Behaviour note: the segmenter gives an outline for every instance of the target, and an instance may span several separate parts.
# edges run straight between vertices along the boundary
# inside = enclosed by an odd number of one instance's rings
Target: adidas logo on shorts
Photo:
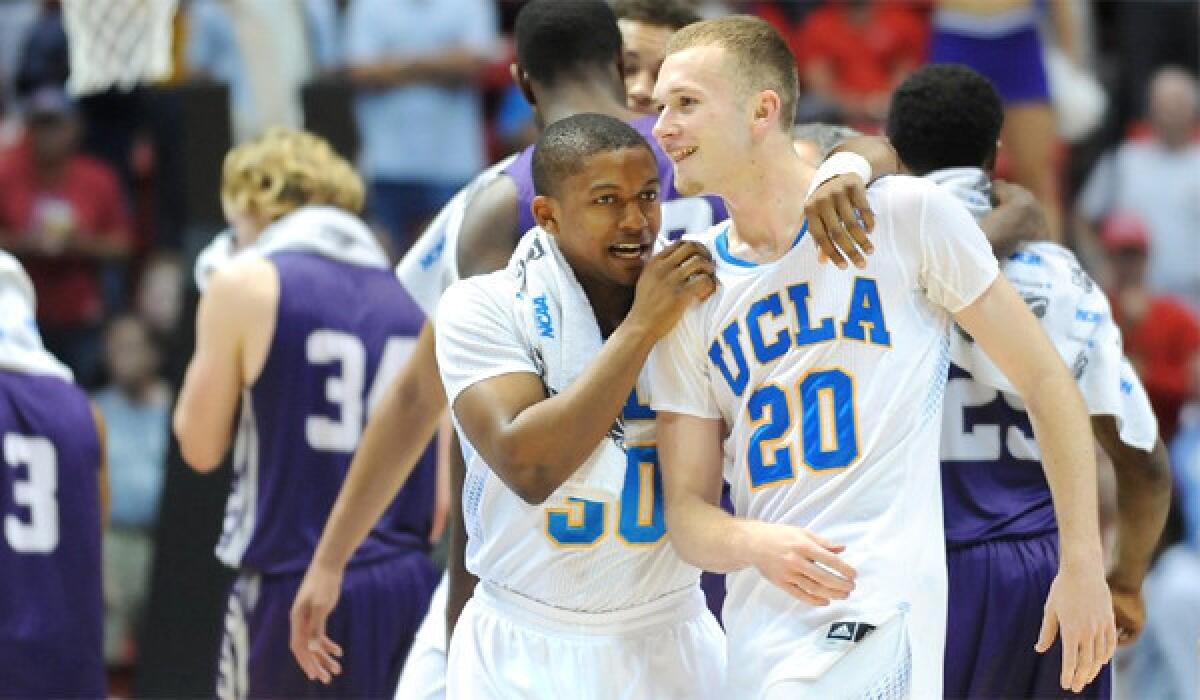
[[[860,641],[868,634],[876,628],[874,625],[863,622],[839,621],[831,624],[828,632],[825,638],[827,641],[856,642]]]

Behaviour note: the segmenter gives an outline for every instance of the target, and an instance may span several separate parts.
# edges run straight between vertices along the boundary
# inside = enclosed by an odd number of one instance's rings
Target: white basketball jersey
[[[967,210],[933,185],[915,178],[896,176],[879,181],[867,191],[878,224],[871,236],[875,249],[863,270],[818,263],[816,243],[803,230],[789,253],[769,264],[756,265],[729,254],[727,223],[716,226],[704,238],[717,261],[718,290],[709,300],[690,309],[676,329],[657,346],[649,363],[654,409],[723,420],[726,476],[739,517],[802,526],[846,547],[843,558],[859,572],[850,598],[817,609],[772,585],[753,568],[732,574],[723,616],[729,640],[729,688],[762,688],[778,679],[818,677],[850,647],[857,624],[880,625],[899,612],[908,611],[914,658],[914,697],[935,696],[940,690],[946,587],[938,456],[942,400],[948,366],[950,313],[971,304],[996,278],[998,267],[989,245]]]
[[[468,206],[476,194],[499,177],[515,158],[514,154],[489,167],[456,193],[443,207],[406,254],[396,266],[395,273],[398,279],[429,319],[435,319],[437,305],[442,295],[451,284],[459,279],[457,264],[458,240]]]
[[[654,416],[643,380],[631,395],[614,430],[624,444],[627,460],[623,490],[617,502],[600,502],[573,497],[562,487],[541,505],[528,505],[496,476],[457,425],[468,470],[462,494],[467,535],[466,566],[482,580],[544,604],[573,611],[598,612],[615,611],[646,603],[698,583],[700,571],[680,560],[667,538],[654,429]],[[513,371],[542,374],[542,359],[519,330],[522,323],[517,310],[518,278],[512,267],[455,283],[446,292],[441,305],[457,310],[437,323],[438,360],[451,406],[462,391],[475,383]]]

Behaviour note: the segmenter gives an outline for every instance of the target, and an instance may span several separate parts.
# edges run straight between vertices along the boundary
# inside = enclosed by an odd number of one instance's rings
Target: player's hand
[[[341,666],[337,659],[342,656],[342,648],[326,635],[326,620],[337,604],[342,582],[342,570],[332,571],[315,563],[309,567],[299,588],[290,613],[290,649],[309,680],[330,684],[332,677],[341,673]]]
[[[875,251],[867,235],[874,229],[875,219],[865,194],[865,184],[858,174],[846,173],[831,178],[820,185],[807,200],[804,209],[809,231],[819,248],[819,261],[830,260],[841,269],[847,269],[847,258],[861,269],[867,264],[865,256]]]
[[[1035,649],[1040,653],[1046,652],[1052,645],[1057,634],[1061,631],[1062,643],[1062,667],[1060,684],[1063,689],[1078,693],[1094,679],[1104,664],[1110,660],[1116,647],[1117,635],[1113,614],[1113,603],[1098,558],[1094,565],[1086,564],[1071,568],[1062,564],[1052,584],[1045,606],[1043,622]]]
[[[834,599],[846,599],[853,590],[857,572],[839,556],[845,549],[844,545],[836,544],[803,528],[788,525],[759,522],[751,547],[755,567],[772,583],[791,595],[814,606],[828,605]]]
[[[989,239],[996,247],[1009,248],[1021,242],[1049,240],[1049,226],[1044,209],[1031,191],[1020,185],[1002,180],[995,180],[992,184],[992,194],[995,210],[1006,211],[1014,215],[1010,220],[1011,224],[1004,230],[987,232]]]
[[[1133,644],[1140,636],[1145,625],[1146,615],[1145,605],[1140,588],[1126,588],[1117,583],[1110,577],[1109,585],[1111,593],[1114,614],[1118,637],[1117,641],[1120,646],[1127,646]]]
[[[677,241],[653,256],[647,263],[637,283],[634,303],[628,318],[643,327],[654,338],[660,338],[672,329],[684,312],[693,301],[706,299],[715,289],[715,267],[709,251],[702,245],[693,241]]]

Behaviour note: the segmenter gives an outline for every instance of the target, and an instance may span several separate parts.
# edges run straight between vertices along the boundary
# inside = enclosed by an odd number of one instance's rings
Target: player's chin
[[[698,196],[706,191],[702,182],[698,178],[688,176],[685,171],[681,169],[679,164],[675,164],[675,177],[674,186],[676,190],[681,196],[688,197]]]
[[[618,285],[631,287],[636,285],[646,261],[642,258],[623,258],[612,256],[609,261],[608,270],[610,281]]]

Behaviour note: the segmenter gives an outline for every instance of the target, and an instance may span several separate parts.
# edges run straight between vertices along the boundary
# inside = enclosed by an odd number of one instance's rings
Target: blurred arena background
[[[38,287],[39,323],[50,350],[70,365],[108,416],[113,511],[105,546],[106,650],[114,697],[211,697],[226,590],[232,575],[213,557],[229,476],[203,477],[184,467],[169,430],[169,414],[192,346],[194,256],[224,225],[218,192],[222,158],[229,147],[279,123],[313,130],[359,164],[370,185],[368,217],[396,259],[403,254],[432,212],[486,165],[532,142],[531,112],[509,77],[512,25],[520,0],[478,0],[472,17],[457,17],[439,0],[0,0],[0,246],[21,257]],[[1200,0],[1035,0],[1055,119],[1020,123],[1020,133],[1006,134],[999,172],[1031,188],[1052,211],[1052,223],[1109,293],[1132,359],[1152,398],[1175,475],[1175,505],[1158,561],[1146,585],[1149,627],[1139,644],[1117,656],[1117,698],[1199,697],[1197,632],[1200,628],[1200,148],[1196,74],[1200,64]],[[962,2],[930,0],[697,1],[701,14],[757,13],[786,33],[798,58],[804,90],[796,118],[879,132],[892,88],[929,57],[939,35],[936,14]],[[371,20],[395,5],[424,19],[406,31],[426,36],[421,47],[398,47],[390,23]],[[456,59],[455,70],[435,79],[414,69],[409,79],[393,79],[399,68],[430,57]],[[473,26],[472,46],[438,45],[448,23]]]

